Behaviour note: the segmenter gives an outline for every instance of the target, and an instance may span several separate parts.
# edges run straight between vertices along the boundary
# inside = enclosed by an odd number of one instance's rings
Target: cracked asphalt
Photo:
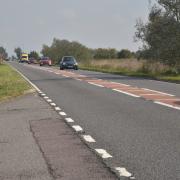
[[[116,177],[111,173],[94,153],[90,151],[87,147],[79,138],[72,129],[70,129],[56,112],[40,97],[35,93],[22,96],[7,102],[0,103],[0,180],[55,180],[53,179],[62,180],[75,180],[96,179],[101,180],[116,179]]]

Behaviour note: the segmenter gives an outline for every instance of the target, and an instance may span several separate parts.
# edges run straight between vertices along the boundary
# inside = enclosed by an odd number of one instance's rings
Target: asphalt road
[[[136,98],[104,88],[94,86],[83,81],[78,81],[72,78],[67,78],[54,73],[34,68],[30,66],[16,63],[10,63],[26,76],[53,100],[58,105],[84,128],[86,132],[92,135],[96,140],[100,147],[103,147],[114,156],[112,164],[126,168],[130,172],[139,180],[180,180],[180,111],[153,103],[140,98]],[[175,84],[144,79],[133,78],[107,74],[87,71],[76,71],[87,76],[89,76],[124,83],[138,87],[149,88],[153,90],[158,90],[166,93],[170,93],[180,97],[180,85]]]

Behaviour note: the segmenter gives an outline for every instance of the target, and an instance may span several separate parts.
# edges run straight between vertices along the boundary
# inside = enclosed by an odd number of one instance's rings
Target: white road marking
[[[77,132],[83,131],[84,130],[80,127],[82,126],[77,125],[73,125],[72,128]]]
[[[66,113],[61,111],[61,112],[58,113],[62,116],[66,116],[67,114]]]
[[[109,153],[108,154],[106,150],[102,149],[95,149],[96,152],[101,155],[101,157],[105,159],[109,158],[113,158],[112,157]]]
[[[154,96],[157,95],[156,96],[161,94],[157,94],[158,93],[154,94],[140,94],[140,96],[144,96],[145,95],[150,96]]]
[[[94,85],[100,87],[105,87],[103,85],[95,84],[97,83],[88,82],[89,84]]]
[[[175,109],[180,110],[180,107],[178,107],[168,104],[157,101],[154,101],[154,103],[168,107]]]
[[[61,75],[68,78],[70,76],[65,75]]]
[[[44,99],[49,99],[49,97],[45,96],[44,95]]]
[[[41,94],[42,96],[46,96],[46,94]]]
[[[123,83],[113,82],[109,82],[112,83],[117,84],[129,87],[131,85],[128,85]]]
[[[85,135],[81,136],[83,137],[85,141],[92,143],[97,142],[89,135]]]
[[[139,98],[140,96],[132,94],[133,93],[130,93],[116,89],[113,89],[114,91],[122,93],[130,96]]]
[[[50,102],[51,106],[56,106],[56,104],[55,103],[51,103]]]
[[[47,102],[52,102],[52,100],[51,99],[47,99]]]
[[[58,111],[62,110],[58,107],[55,107],[56,112],[57,111]]]
[[[83,80],[76,78],[75,77],[76,80],[81,81]]]
[[[69,118],[65,118],[66,122],[71,123],[75,122],[74,121],[73,119]]]
[[[146,90],[158,93],[170,96],[176,96],[168,93],[166,93],[159,91],[153,90],[145,88],[142,89]]]
[[[133,175],[127,171],[126,168],[120,167],[116,167],[115,169],[119,172],[120,176],[127,177],[131,177]]]

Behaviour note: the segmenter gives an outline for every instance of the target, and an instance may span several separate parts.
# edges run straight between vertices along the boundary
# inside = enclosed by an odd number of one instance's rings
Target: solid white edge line
[[[133,93],[130,93],[116,89],[113,89],[114,91],[122,93],[130,96],[139,98],[140,96],[132,94]]]
[[[30,84],[32,85],[30,86],[33,86],[38,92],[41,91],[37,86],[33,83],[24,75],[18,70],[12,66],[13,65],[7,64],[9,65],[17,72]]]
[[[83,131],[82,127],[78,125],[73,125],[72,128],[77,132]]]
[[[154,103],[165,106],[171,108],[178,110],[180,110],[180,107],[178,107],[164,103],[158,101],[154,101]]]
[[[112,158],[112,157],[106,150],[102,149],[95,149],[95,151],[99,154],[100,154],[103,159]]]
[[[96,142],[94,138],[91,137],[93,136],[87,135],[82,135],[83,139],[88,142],[92,143]]]
[[[61,111],[61,112],[58,113],[62,116],[66,116],[67,114],[66,113]]]
[[[121,167],[115,167],[115,171],[116,169],[121,177],[132,177],[132,174],[125,169],[127,168]],[[132,179],[133,178],[131,178],[131,179]]]
[[[141,88],[148,91],[156,92],[164,95],[173,96],[171,97],[176,96],[168,93],[166,93],[159,91],[153,90],[146,88]]]
[[[88,82],[89,84],[94,85],[100,87],[104,87],[104,86],[94,83]]]
[[[65,118],[66,122],[71,123],[75,122],[74,121],[73,119],[69,118]]]

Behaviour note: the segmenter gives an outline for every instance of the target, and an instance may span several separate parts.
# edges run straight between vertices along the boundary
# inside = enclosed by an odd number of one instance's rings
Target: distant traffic
[[[28,53],[22,53],[19,60],[19,63],[36,64],[39,64],[40,66],[49,65],[47,66],[52,66],[52,60],[48,57],[44,57],[44,56],[38,59],[36,59],[32,57],[30,58],[28,57]],[[60,58],[59,64],[60,70],[69,69],[79,70],[78,69],[78,64],[76,60],[73,56],[63,56],[61,60]]]

